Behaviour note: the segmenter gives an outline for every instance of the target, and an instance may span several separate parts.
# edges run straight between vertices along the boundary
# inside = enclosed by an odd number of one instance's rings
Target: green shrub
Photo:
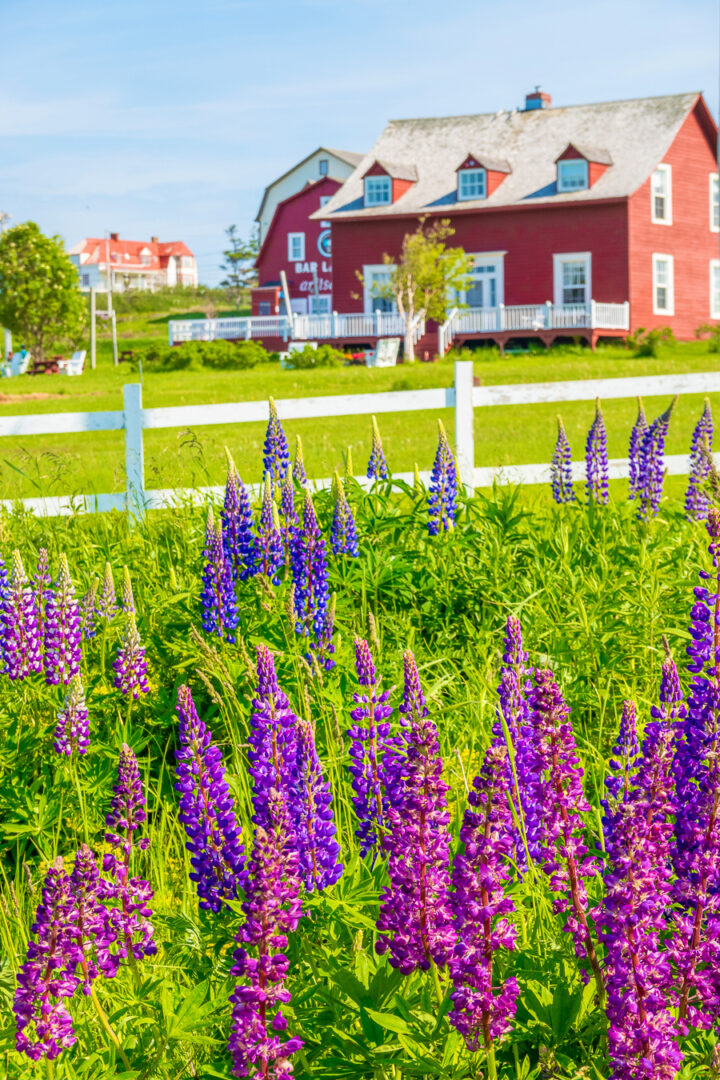
[[[277,358],[277,354],[269,354],[259,342],[251,341],[234,342],[225,340],[205,341],[190,341],[174,347],[167,345],[153,345],[141,350],[134,350],[133,364],[137,367],[141,362],[143,368],[154,371],[169,372],[179,370],[209,368],[221,370],[248,370],[260,363],[265,363]]]
[[[668,326],[662,326],[647,330],[643,326],[626,337],[626,345],[639,357],[657,357],[665,344],[675,344],[675,338],[672,329]]]
[[[705,323],[698,327],[695,332],[696,339],[708,339],[708,351],[715,353],[720,352],[720,323]]]
[[[287,358],[287,364],[291,369],[300,370],[324,367],[337,367],[344,363],[345,358],[343,353],[329,345],[319,345],[316,349],[308,345],[301,350],[291,352]]]

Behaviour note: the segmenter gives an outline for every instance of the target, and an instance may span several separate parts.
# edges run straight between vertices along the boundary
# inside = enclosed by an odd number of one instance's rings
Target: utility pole
[[[94,370],[96,366],[96,286],[90,286],[90,337],[91,369]]]
[[[7,360],[12,350],[12,336],[10,330],[4,327],[4,359]],[[0,210],[0,235],[4,235],[6,227],[6,223],[11,219],[11,214]]]
[[[106,272],[107,302],[108,316],[112,311],[112,276],[110,258],[109,231],[105,230]]]

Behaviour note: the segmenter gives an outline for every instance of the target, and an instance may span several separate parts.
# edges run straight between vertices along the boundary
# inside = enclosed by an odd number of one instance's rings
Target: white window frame
[[[716,295],[713,279],[715,272],[720,276],[720,259],[710,259],[710,318],[720,320],[720,281],[719,279],[717,292],[718,302],[717,307],[713,306]]]
[[[329,158],[320,158],[318,161],[318,175],[322,177],[327,177],[329,174]]]
[[[457,197],[458,201],[465,201],[487,199],[487,170],[481,167],[458,170]],[[477,186],[482,186],[482,194],[471,193],[469,194],[464,193],[462,183],[467,177],[482,178],[482,183]]]
[[[651,198],[651,219],[652,223],[670,226],[673,222],[672,201],[672,168],[669,164],[661,163],[653,172],[651,176],[650,190]],[[655,201],[654,178],[657,172],[665,175],[666,179],[666,193],[665,197],[666,207],[666,213],[665,217],[660,218],[656,216],[655,207]]]
[[[305,232],[289,232],[287,235],[287,240],[288,262],[305,262]],[[301,253],[297,256],[293,251],[293,244],[296,240],[300,243]]]
[[[553,289],[555,306],[564,306],[563,295],[563,264],[573,262],[585,262],[586,286],[585,304],[589,305],[592,299],[592,256],[590,252],[569,252],[567,253],[553,253]]]
[[[471,274],[477,264],[490,263],[494,263],[496,268],[496,306],[504,304],[504,258],[508,251],[493,251],[489,252],[476,252],[470,253],[468,257],[472,260]],[[466,303],[467,299],[467,290],[464,290],[456,294],[461,303]],[[469,309],[472,310],[493,310],[486,308],[484,309]]]
[[[652,253],[652,298],[653,314],[672,317],[674,314],[674,256],[662,253]],[[657,263],[662,260],[667,262],[669,271],[668,280],[666,287],[667,291],[667,306],[664,308],[659,308],[656,301],[657,279]]]
[[[560,193],[575,192],[589,189],[589,175],[588,162],[583,158],[568,158],[557,162],[557,191]],[[583,181],[582,185],[572,184],[568,185],[564,184],[562,179],[563,167],[569,164],[576,166],[581,163],[584,167],[583,172]]]
[[[321,195],[319,200],[320,204],[320,208],[323,208],[333,197],[333,195]]]
[[[716,233],[720,231],[720,175],[716,172],[709,175],[709,202],[710,224],[710,230]],[[715,214],[714,212],[717,205],[719,209],[719,220],[717,225],[715,222]]]
[[[364,304],[364,314],[373,314],[373,300],[377,298],[373,291],[371,282],[374,274],[376,273],[390,274],[396,268],[391,264],[386,264],[369,264],[363,266]],[[392,302],[392,311],[396,313],[397,309],[394,299]]]
[[[316,296],[312,295],[308,296],[308,314],[317,315],[332,314],[332,298],[330,293],[321,293]]]
[[[364,180],[364,206],[369,207],[391,205],[392,201],[392,179],[389,175],[379,175],[367,176]],[[388,198],[383,199],[369,198],[370,192],[373,182],[378,183],[382,181],[385,187],[386,184]]]

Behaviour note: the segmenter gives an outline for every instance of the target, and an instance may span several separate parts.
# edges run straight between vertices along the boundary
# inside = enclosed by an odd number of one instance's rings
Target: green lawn
[[[386,369],[345,368],[287,373],[273,363],[239,372],[205,370],[142,374],[145,406],[194,404],[365,392],[450,386],[454,377],[452,362]],[[1,497],[119,491],[124,487],[123,433],[5,438],[0,453]],[[491,350],[475,353],[475,373],[486,385],[494,384],[714,370],[719,359],[703,342],[668,346],[659,358],[638,358],[621,346],[602,348],[595,353],[576,347],[501,357]],[[172,487],[223,482],[225,445],[231,447],[245,480],[259,480],[264,424],[148,431],[145,436],[147,487]],[[97,369],[73,380],[56,376],[22,377],[0,383],[0,414],[121,409],[123,384],[141,378],[125,364],[114,369],[109,334],[103,327],[99,329]],[[498,465],[548,461],[554,444],[556,407],[550,405],[476,409],[476,465]],[[287,426],[288,436],[302,435],[309,474],[324,477],[341,464],[347,447],[352,447],[355,472],[364,471],[370,447],[370,418],[340,417],[336,419],[291,422]],[[380,416],[380,425],[388,460],[395,471],[430,467],[436,440],[436,412]],[[118,316],[119,350],[166,339],[168,320],[178,314]],[[617,400],[604,405],[610,457],[624,456],[636,409],[635,400]],[[702,399],[689,396],[679,401],[666,447],[670,454],[686,451]],[[591,403],[565,403],[562,414],[575,456],[581,456],[594,409]],[[645,403],[650,418],[665,408],[665,399],[650,399]],[[452,411],[441,416],[451,430]]]

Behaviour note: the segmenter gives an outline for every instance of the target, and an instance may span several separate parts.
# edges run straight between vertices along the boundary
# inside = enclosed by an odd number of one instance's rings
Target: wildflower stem
[[[93,985],[90,992],[92,1000],[101,1023],[109,1039],[115,1046],[126,1070],[131,1071],[131,1066],[118,1037],[111,1025],[109,1020],[99,1001],[95,987]]]

